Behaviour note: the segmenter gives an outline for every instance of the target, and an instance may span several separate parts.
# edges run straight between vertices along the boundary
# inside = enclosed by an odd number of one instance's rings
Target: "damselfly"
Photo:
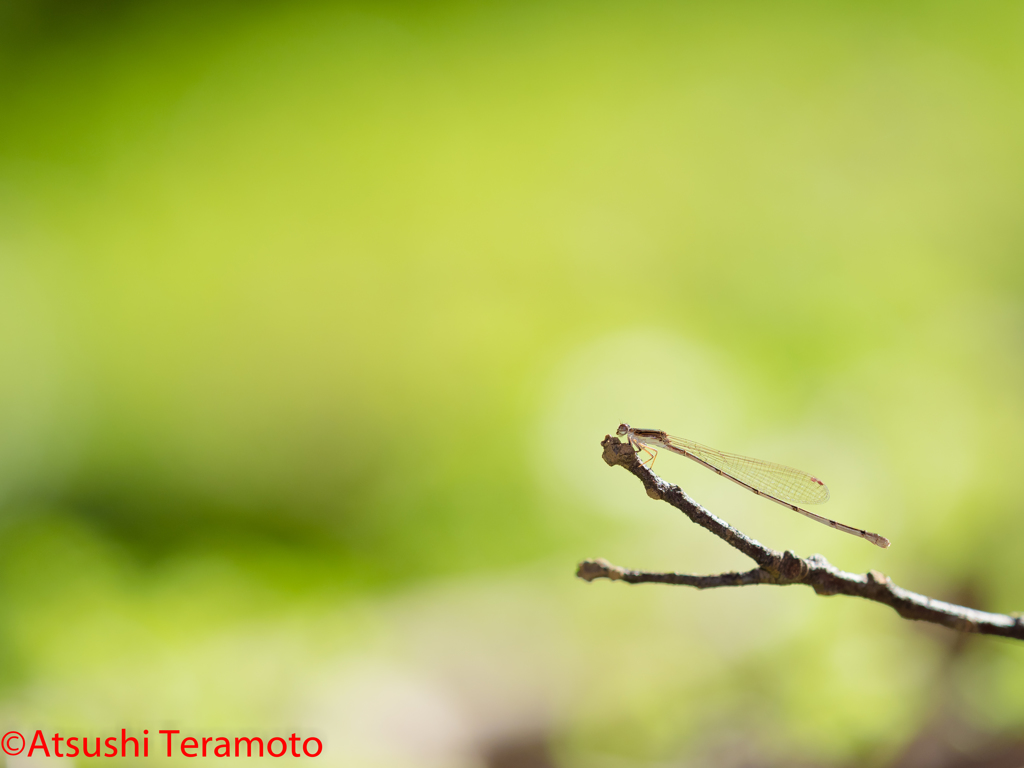
[[[646,454],[643,464],[653,466],[658,447],[687,457],[759,495],[769,499],[798,513],[833,528],[865,539],[882,548],[890,547],[889,540],[877,534],[852,527],[802,509],[796,504],[820,504],[829,500],[829,491],[822,481],[807,473],[782,465],[719,451],[687,439],[671,436],[663,431],[633,428],[627,424],[620,424],[616,434],[626,437],[635,450]]]

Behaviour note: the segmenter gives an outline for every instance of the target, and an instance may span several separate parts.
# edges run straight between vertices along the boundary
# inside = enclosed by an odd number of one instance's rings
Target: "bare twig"
[[[609,435],[601,442],[604,461],[611,466],[621,466],[640,479],[649,497],[667,502],[681,511],[692,521],[708,530],[753,560],[758,567],[750,571],[701,576],[672,573],[656,573],[624,569],[601,559],[583,561],[578,567],[577,576],[588,581],[605,578],[633,583],[661,583],[685,585],[700,589],[758,584],[788,585],[803,584],[810,586],[820,595],[842,594],[864,598],[890,606],[903,618],[936,623],[956,630],[1024,639],[1024,618],[975,610],[926,597],[896,586],[887,576],[875,570],[864,574],[853,574],[839,570],[819,554],[802,559],[790,550],[783,553],[768,548],[734,528],[693,501],[677,486],[668,484],[640,463],[632,447]]]

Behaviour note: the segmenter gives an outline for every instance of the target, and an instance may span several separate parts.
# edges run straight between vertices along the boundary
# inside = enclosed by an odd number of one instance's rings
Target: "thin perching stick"
[[[588,582],[601,577],[630,583],[663,583],[690,586],[698,589],[759,584],[785,585],[806,584],[822,595],[842,594],[859,597],[890,606],[903,618],[934,623],[961,631],[1002,636],[1024,640],[1024,617],[980,611],[933,599],[896,586],[887,576],[874,570],[864,574],[853,574],[839,570],[820,555],[801,558],[791,551],[781,553],[766,547],[730,525],[696,503],[677,486],[668,484],[641,463],[632,445],[609,435],[602,442],[604,460],[610,466],[620,466],[640,479],[649,497],[667,502],[681,511],[693,522],[706,529],[754,561],[758,566],[750,571],[701,576],[675,573],[657,573],[625,569],[601,559],[580,562],[576,575]]]

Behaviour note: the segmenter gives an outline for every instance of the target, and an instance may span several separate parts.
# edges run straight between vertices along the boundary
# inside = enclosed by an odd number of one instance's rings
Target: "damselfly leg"
[[[645,444],[630,438],[630,442],[634,449],[634,451],[638,453],[643,452],[647,454],[648,458],[641,462],[641,466],[645,466],[648,470],[652,469],[654,461],[657,459],[658,452]]]

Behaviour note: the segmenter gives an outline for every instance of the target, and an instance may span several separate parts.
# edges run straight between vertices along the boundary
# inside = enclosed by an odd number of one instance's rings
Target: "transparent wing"
[[[794,504],[818,504],[826,502],[830,495],[827,486],[814,476],[791,467],[729,453],[722,452],[687,439],[670,436],[668,442],[673,446],[686,452],[742,482],[779,500]]]

